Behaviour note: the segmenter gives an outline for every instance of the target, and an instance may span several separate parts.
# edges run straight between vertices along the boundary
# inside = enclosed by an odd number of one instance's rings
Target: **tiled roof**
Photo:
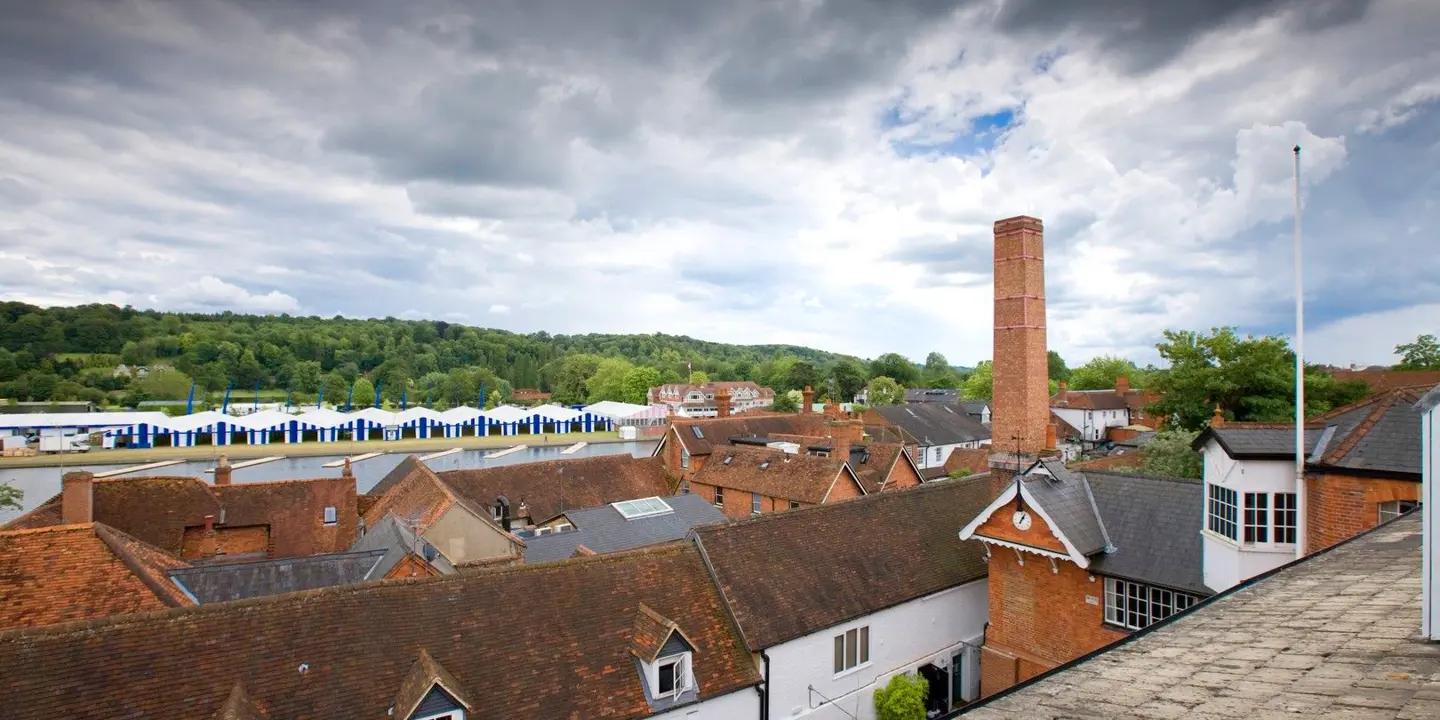
[[[303,557],[178,568],[170,571],[169,576],[201,603],[212,603],[290,593],[320,588],[354,584],[384,576],[375,572],[380,561],[387,554],[384,549],[357,552],[335,553]]]
[[[905,447],[899,443],[876,443],[853,447],[850,454],[850,467],[860,480],[867,493],[880,492],[897,463],[914,462],[904,453]]]
[[[1306,421],[1305,450],[1308,456],[1307,465],[1320,469],[1333,469],[1419,476],[1421,472],[1421,415],[1416,405],[1426,388],[1413,387],[1389,390]],[[1294,424],[1231,423],[1219,428],[1208,428],[1197,437],[1193,445],[1198,450],[1213,437],[1230,456],[1240,459],[1294,459]]]
[[[1203,485],[1199,479],[1167,478],[1085,471],[1085,475],[1115,552],[1094,556],[1091,568],[1094,572],[1206,595],[1212,592],[1204,585],[1202,559]]]
[[[823,416],[813,413],[706,419],[674,419],[671,431],[666,437],[667,443],[677,436],[692,456],[711,455],[713,448],[727,446],[730,437],[755,436],[766,436],[774,434],[788,434],[814,436],[827,436]]]
[[[964,469],[970,470],[972,474],[987,472],[989,468],[989,448],[983,447],[974,449],[958,448],[953,450],[947,459],[943,470],[946,475]]]
[[[846,465],[837,458],[787,453],[782,450],[735,445],[716,449],[709,460],[694,476],[693,481],[718,487],[797,501],[808,504],[819,504],[825,501],[836,482],[859,481],[846,471]]]
[[[1389,369],[1365,370],[1336,369],[1331,371],[1332,377],[1339,382],[1364,382],[1372,391],[1377,393],[1399,388],[1422,386],[1433,387],[1440,383],[1440,370],[1393,370]]]
[[[573,508],[595,507],[629,499],[667,495],[670,491],[670,482],[661,457],[635,458],[627,454],[620,454],[509,465],[478,469],[446,471],[437,475],[461,497],[481,507],[488,507],[502,494],[512,503],[512,514],[522,501],[528,505],[530,516],[538,523]]]
[[[1421,624],[1422,523],[1419,512],[1413,512],[1365,534],[1230,591],[1119,642],[972,707],[964,716],[975,720],[1136,717],[1141,718],[1431,718],[1440,716],[1440,646],[1415,639]]]
[[[473,709],[474,705],[456,679],[433,659],[427,650],[422,647],[419,651],[417,657],[400,689],[396,694],[393,704],[394,712],[393,717],[404,719],[410,718],[429,692],[438,686],[467,709]]]
[[[706,499],[694,494],[666,497],[662,500],[674,510],[669,513],[627,519],[611,505],[567,512],[566,516],[576,529],[570,531],[526,538],[525,561],[530,564],[570,558],[581,544],[593,553],[608,553],[682,539],[693,526],[726,521],[726,516]]]
[[[193,603],[165,576],[168,570],[187,567],[184,562],[117,530],[95,523],[0,532],[0,630],[31,627],[131,613],[165,609]]]
[[[877,412],[891,423],[902,428],[922,446],[946,445],[987,440],[991,438],[991,430],[956,405],[920,403],[875,408]]]
[[[387,485],[368,508],[363,520],[367,528],[378,526],[385,518],[391,515],[406,520],[422,534],[458,501],[456,492],[439,478],[436,473],[413,455],[402,461],[395,470],[405,469],[403,473],[392,472],[386,476]],[[471,506],[466,507],[481,518],[491,518],[491,513]],[[481,503],[482,508],[489,503]]]
[[[1053,528],[1063,534],[1081,555],[1089,556],[1114,546],[1107,532],[1106,523],[1102,520],[1087,479],[1083,474],[1072,472],[1058,461],[1042,461],[1040,465],[1050,476],[1034,471],[1024,476],[1025,489],[1043,509],[1053,524]]]
[[[1440,384],[1437,384],[1434,388],[1430,389],[1416,404],[1416,409],[1422,413],[1429,411],[1440,405]]]
[[[366,495],[373,497],[378,497],[385,494],[390,488],[416,471],[423,463],[417,455],[410,454],[406,456],[379,481],[367,491]]]
[[[230,694],[221,708],[212,716],[212,720],[266,720],[264,715],[255,707],[242,683],[237,682],[232,688]]]
[[[641,602],[676,622],[694,646],[693,669],[701,700],[754,687],[760,680],[755,664],[738,640],[697,548],[677,545],[536,566],[321,590],[93,623],[83,627],[0,633],[0,670],[5,676],[5,714],[10,720],[93,719],[127,716],[165,718],[209,718],[224,704],[236,682],[241,682],[269,718],[385,718],[423,648],[477,708],[502,708],[508,716],[542,718],[635,718],[651,714],[638,674],[628,662],[635,615]],[[536,628],[517,638],[514,628]]]
[[[956,535],[962,520],[977,514],[989,503],[987,478],[969,478],[928,484],[900,492],[879,493],[851,501],[753,517],[739,522],[698,528],[696,534],[730,605],[749,649],[756,651],[933,593],[986,577],[980,542],[961,542]]]
[[[255,526],[267,526],[274,557],[289,557],[346,550],[359,534],[354,478],[343,477],[234,484],[229,486],[215,486],[195,477],[139,477],[93,480],[93,520],[119,530],[177,556],[181,555],[186,528],[197,529],[204,525],[206,515],[214,515],[216,528]],[[25,529],[61,524],[61,494],[57,494],[30,512],[6,525],[6,529]],[[337,507],[337,523],[324,524],[324,507]]]
[[[372,527],[368,527],[364,535],[352,546],[351,551],[385,550],[385,554],[371,573],[371,578],[383,578],[406,557],[413,554],[423,559],[439,573],[444,574],[454,573],[455,569],[448,559],[427,541],[394,515],[388,515]]]
[[[676,629],[676,625],[641,602],[636,612],[631,642],[631,653],[645,662],[653,662],[658,656],[667,640]]]
[[[1113,389],[1104,390],[1067,390],[1063,397],[1058,393],[1050,398],[1049,403],[1052,408],[1061,408],[1091,410],[1114,410],[1127,409],[1131,407],[1131,402],[1127,397],[1123,397]],[[1133,390],[1129,394],[1139,397],[1141,391]]]

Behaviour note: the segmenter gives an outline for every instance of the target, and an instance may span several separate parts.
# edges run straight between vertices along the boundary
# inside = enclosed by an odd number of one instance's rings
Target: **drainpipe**
[[[760,653],[764,666],[762,686],[758,688],[760,695],[760,720],[769,720],[769,703],[770,660],[766,652],[763,649]]]

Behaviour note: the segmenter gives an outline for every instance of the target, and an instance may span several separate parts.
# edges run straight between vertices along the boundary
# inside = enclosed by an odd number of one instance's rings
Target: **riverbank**
[[[223,454],[233,461],[274,456],[297,457],[355,455],[381,451],[388,454],[431,453],[453,448],[481,448],[510,447],[523,444],[532,447],[569,446],[579,442],[594,444],[621,442],[616,432],[572,433],[562,434],[496,436],[364,441],[281,443],[250,445],[175,447],[132,449],[94,450],[84,453],[49,454],[26,457],[0,457],[0,468],[47,467],[86,465],[115,465],[138,464],[176,460],[214,459]]]

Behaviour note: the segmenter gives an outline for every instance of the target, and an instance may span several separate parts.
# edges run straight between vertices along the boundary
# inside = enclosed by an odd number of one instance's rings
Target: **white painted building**
[[[960,405],[937,403],[909,403],[901,405],[874,408],[888,423],[904,430],[917,444],[914,460],[918,469],[944,467],[952,452],[958,449],[978,449],[991,444],[991,429],[974,418]]]
[[[1422,417],[1421,438],[1423,487],[1422,492],[1423,533],[1422,574],[1423,599],[1422,612],[1422,636],[1433,641],[1440,641],[1440,571],[1437,567],[1440,550],[1440,385],[1424,395],[1416,407]]]
[[[1265,447],[1255,445],[1253,450],[1241,450],[1221,437],[1236,436],[1239,429],[1231,429],[1223,434],[1212,431],[1202,436],[1205,519],[1202,528],[1204,582],[1212,591],[1221,592],[1250,578],[1296,560],[1295,542],[1297,529],[1290,521],[1295,500],[1293,448],[1293,430],[1265,429],[1262,434],[1245,429],[1248,441],[1265,441]],[[1290,458],[1275,457],[1275,451],[1283,447],[1288,437]],[[1278,508],[1282,522],[1277,526],[1274,513]]]
[[[1051,411],[1079,431],[1081,440],[1088,443],[1097,443],[1105,440],[1108,429],[1114,427],[1124,427],[1130,424],[1128,409],[1085,409],[1057,407]]]
[[[953,705],[979,697],[979,653],[988,612],[988,581],[981,579],[854,619],[766,649],[770,673],[770,718],[812,718],[816,720],[875,719],[873,693],[897,674],[917,673],[922,666],[932,665],[945,676]],[[856,644],[854,658],[850,658],[850,642]]]

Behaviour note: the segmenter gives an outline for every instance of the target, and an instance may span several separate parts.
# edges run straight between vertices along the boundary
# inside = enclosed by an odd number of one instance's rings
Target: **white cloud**
[[[1333,322],[1307,333],[1305,340],[1307,361],[1312,362],[1347,366],[1352,363],[1362,366],[1375,365],[1392,365],[1400,361],[1393,351],[1397,345],[1414,341],[1421,334],[1440,335],[1440,303],[1430,303],[1381,312],[1363,314]]]
[[[162,309],[180,311],[213,312],[228,310],[266,314],[294,313],[299,310],[299,304],[294,297],[276,290],[261,294],[252,293],[241,287],[227,282],[208,274],[196,280],[180,284],[148,297],[149,305]]]
[[[508,306],[503,304],[493,304],[488,308],[488,313],[495,315],[506,315],[510,313],[512,309]]]

